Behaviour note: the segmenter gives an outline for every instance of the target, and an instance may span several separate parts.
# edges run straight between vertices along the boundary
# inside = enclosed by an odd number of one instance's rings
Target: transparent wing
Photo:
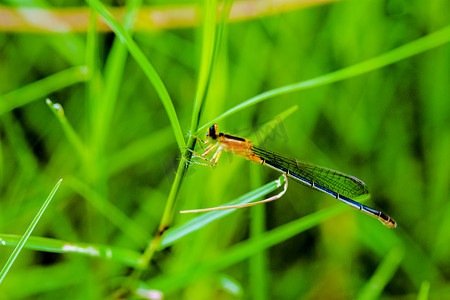
[[[300,161],[282,156],[270,151],[257,147],[253,146],[253,152],[265,160],[288,170],[293,173],[327,189],[335,192],[345,197],[352,199],[366,198],[369,194],[367,186],[359,179],[353,176],[345,174],[341,172],[309,163]]]

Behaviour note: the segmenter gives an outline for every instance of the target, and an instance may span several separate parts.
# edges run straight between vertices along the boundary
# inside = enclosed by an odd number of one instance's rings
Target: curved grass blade
[[[165,276],[159,276],[146,283],[153,288],[160,289],[167,293],[172,292],[188,284],[192,281],[198,278],[211,273],[219,271],[244,260],[259,252],[282,242],[323,222],[324,221],[344,211],[346,207],[342,205],[338,205],[328,209],[317,212],[291,222],[263,234],[258,238],[247,240],[236,245],[222,254],[217,259],[192,267],[185,271],[171,277]]]
[[[159,249],[163,249],[171,245],[179,239],[187,235],[204,227],[215,220],[216,220],[234,212],[237,209],[229,209],[227,210],[219,210],[205,213],[191,220],[180,226],[168,230],[162,240]],[[284,184],[284,176],[280,176],[279,179],[273,181],[251,192],[244,195],[233,201],[224,205],[224,206],[249,203],[255,201],[259,198],[275,190]]]
[[[34,229],[45,210],[49,204],[60,185],[62,180],[61,178],[56,184],[43,204],[35,217],[18,243],[16,247],[11,255],[0,273],[0,284],[4,278],[14,262],[29,237]]]
[[[53,92],[80,82],[86,81],[88,77],[88,70],[86,66],[77,66],[59,72],[19,88],[15,90],[0,96],[0,115],[13,109],[27,104],[31,102],[42,98]]]
[[[41,237],[29,237],[24,246],[25,248],[38,251],[57,253],[70,253],[114,261],[129,266],[139,268],[140,266],[140,253],[132,250],[108,246],[76,242],[75,244],[67,241]],[[18,244],[22,236],[12,235],[0,234],[0,245],[9,246],[14,246]]]
[[[104,5],[97,0],[86,0],[87,3],[100,14],[112,29],[117,36],[121,39],[123,43],[127,46],[128,50],[141,68],[155,89],[165,109],[171,124],[179,149],[185,149],[186,147],[183,135],[176,112],[169,94],[163,82],[156,71],[153,66],[129,34],[113,17],[106,9]]]
[[[230,109],[201,127],[197,130],[196,134],[203,131],[210,126],[239,111],[266,100],[274,97],[294,92],[324,85],[340,81],[361,75],[386,66],[434,48],[445,44],[450,41],[450,25],[442,29],[387,52],[368,60],[321,76],[308,80],[288,85],[265,92],[254,97]]]

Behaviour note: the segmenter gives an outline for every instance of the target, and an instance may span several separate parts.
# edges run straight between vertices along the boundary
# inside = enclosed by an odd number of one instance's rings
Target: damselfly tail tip
[[[397,224],[393,219],[386,215],[382,213],[381,214],[379,217],[379,220],[387,227],[392,229],[397,227]]]
[[[393,228],[392,229],[397,227],[397,223],[393,220],[391,219],[388,224],[385,225],[389,228]]]

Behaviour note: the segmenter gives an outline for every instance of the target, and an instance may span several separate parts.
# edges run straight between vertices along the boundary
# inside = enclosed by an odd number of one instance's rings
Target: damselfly
[[[364,205],[354,200],[366,198],[369,194],[367,186],[362,181],[355,177],[327,168],[289,158],[255,146],[248,140],[240,137],[218,132],[218,125],[215,124],[209,128],[205,141],[198,139],[202,144],[209,144],[201,155],[197,154],[193,151],[193,156],[200,158],[209,163],[194,162],[194,163],[215,167],[217,164],[222,152],[225,151],[242,156],[247,159],[269,167],[307,186],[328,194],[350,206],[376,218],[389,228],[396,228],[396,222],[387,215],[379,211]],[[272,201],[281,197],[287,189],[287,180],[285,177],[285,182],[284,191],[277,195],[261,201],[245,204],[181,211],[182,213],[199,212],[250,206],[266,202]],[[215,149],[214,155],[209,159],[205,157]]]

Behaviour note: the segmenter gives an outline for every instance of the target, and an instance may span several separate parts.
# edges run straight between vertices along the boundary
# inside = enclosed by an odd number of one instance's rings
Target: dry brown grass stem
[[[89,7],[75,8],[42,8],[20,7],[0,7],[0,31],[7,32],[51,32],[55,33],[76,32],[83,32],[87,31],[90,11]],[[191,27],[196,26],[199,22],[199,11],[200,7],[195,5],[181,5],[173,6],[145,7],[140,7],[134,27],[135,31],[148,31],[166,29]],[[274,15],[304,8],[333,2],[338,0],[269,0],[267,1],[238,1],[234,2],[229,19],[232,22],[242,21],[270,15]],[[112,7],[108,9],[117,20],[123,20],[125,9],[121,7]],[[103,19],[99,18],[98,25],[98,31],[109,31],[111,30]]]

